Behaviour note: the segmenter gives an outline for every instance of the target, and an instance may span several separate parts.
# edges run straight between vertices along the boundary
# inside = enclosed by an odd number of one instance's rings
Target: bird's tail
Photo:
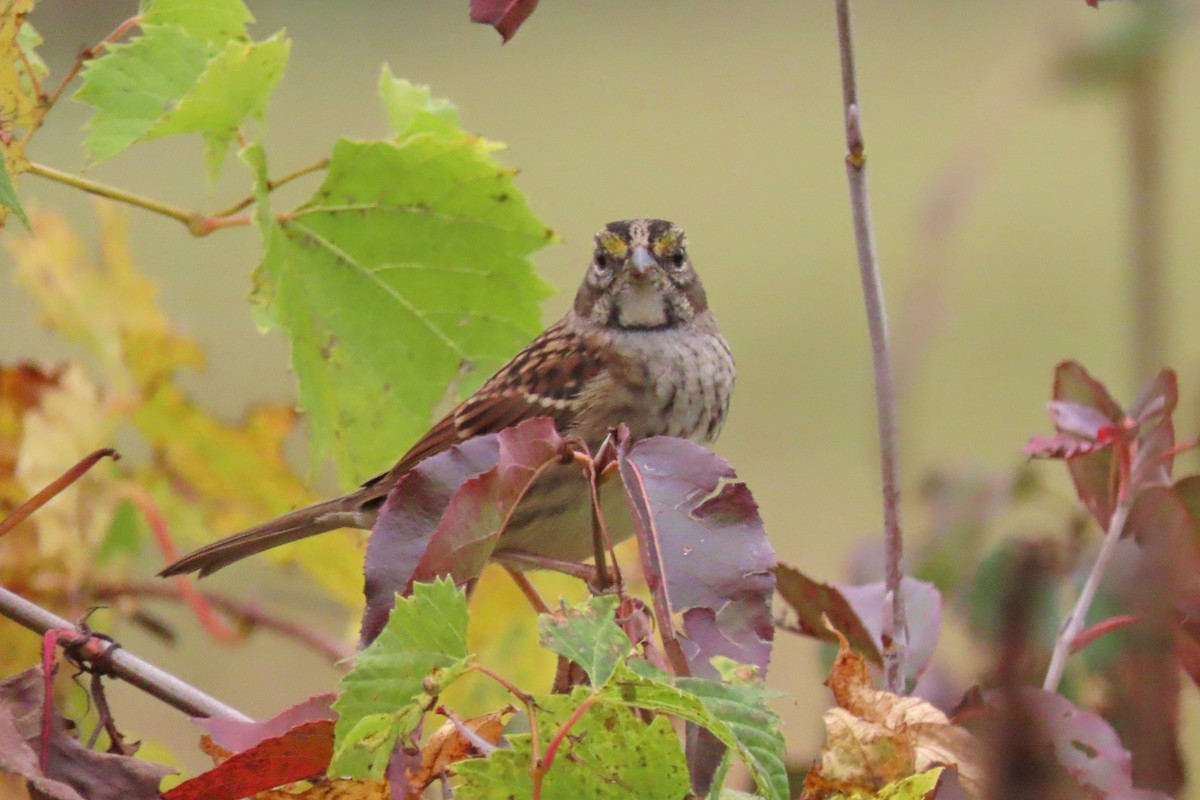
[[[335,529],[347,527],[370,527],[373,515],[362,510],[361,500],[356,493],[304,507],[204,546],[186,555],[163,569],[158,576],[165,577],[196,572],[202,577],[233,563],[271,548]]]

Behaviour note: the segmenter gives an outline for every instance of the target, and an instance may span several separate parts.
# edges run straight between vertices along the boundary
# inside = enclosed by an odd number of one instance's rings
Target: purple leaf
[[[38,795],[57,800],[159,800],[158,786],[163,776],[175,771],[169,767],[128,756],[96,752],[87,748],[69,732],[74,726],[56,711],[52,711],[48,762],[44,771],[39,763],[42,717],[42,671],[36,667],[0,681],[0,773],[12,774],[25,779]]]
[[[1095,440],[1099,439],[1100,430],[1112,427],[1115,422],[1091,406],[1065,401],[1051,401],[1047,406],[1053,424],[1062,432]]]
[[[372,641],[383,627],[394,604],[394,594],[410,592],[412,583],[449,575],[460,586],[477,578],[491,557],[511,515],[542,468],[559,461],[564,444],[549,418],[533,418],[495,434],[477,437],[422,461],[399,481],[389,495],[371,533],[364,567],[366,603],[360,640],[364,645]],[[581,470],[574,467],[561,467],[582,486],[587,487]],[[588,497],[582,488],[579,497]]]
[[[1103,444],[1093,441],[1079,438],[1073,435],[1064,433],[1051,436],[1033,435],[1021,451],[1032,458],[1071,460],[1085,456],[1108,447],[1108,443]]]
[[[1159,415],[1170,415],[1174,413],[1178,400],[1177,378],[1173,370],[1165,369],[1158,373],[1152,381],[1144,387],[1130,407],[1127,415],[1140,425]]]
[[[838,643],[837,636],[823,623],[823,617],[828,617],[833,627],[847,638],[853,650],[876,664],[882,664],[879,647],[859,616],[838,587],[815,581],[789,565],[779,564],[775,571],[778,593],[791,607],[797,616],[797,626],[800,633],[832,643]]]
[[[906,684],[912,687],[921,676],[930,662],[939,639],[942,601],[940,592],[931,584],[905,575],[901,585],[905,600],[909,639],[904,668]],[[880,582],[864,585],[837,585],[833,587],[842,595],[858,617],[877,649],[882,650],[882,626],[885,610],[886,583]],[[887,603],[887,613],[892,605]]]
[[[470,18],[474,22],[492,25],[501,34],[503,42],[509,41],[528,17],[534,12],[539,0],[471,0],[470,9]]]
[[[1033,724],[1024,733],[1038,738],[1033,746],[1048,748],[1057,763],[1091,796],[1123,800],[1167,800],[1167,795],[1153,791],[1133,788],[1132,783],[1132,759],[1109,724],[1100,716],[1079,708],[1060,695],[1031,687],[1018,688],[988,692],[986,704],[993,709],[1001,709],[1005,703],[1019,703],[1026,718]]]
[[[619,467],[651,590],[664,593],[672,612],[683,614],[684,651],[693,674],[713,678],[719,675],[709,662],[717,654],[758,666],[764,675],[769,661],[773,631],[769,605],[776,581],[772,572],[776,562],[751,493],[743,483],[723,483],[737,477],[730,465],[699,445],[682,439],[655,437],[632,445],[623,440],[619,449]]]
[[[242,752],[267,739],[281,736],[304,723],[320,720],[336,721],[337,715],[331,710],[331,705],[336,696],[333,692],[317,695],[284,710],[270,719],[263,721],[247,721],[223,718],[192,718],[192,722],[205,729],[215,744],[224,749],[234,753]]]
[[[1076,489],[1077,496],[1102,527],[1107,528],[1115,503],[1117,475],[1114,466],[1113,448],[1103,448],[1067,461],[1067,465]],[[1067,361],[1057,365],[1052,396],[1057,401],[1089,406],[1119,426],[1125,418],[1124,413],[1102,384],[1094,378],[1077,362]]]

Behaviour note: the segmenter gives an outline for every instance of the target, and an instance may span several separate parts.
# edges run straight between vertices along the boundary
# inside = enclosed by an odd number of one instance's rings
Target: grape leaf
[[[465,595],[447,578],[431,583],[414,585],[412,597],[398,598],[386,625],[373,643],[359,654],[351,671],[340,681],[341,691],[333,707],[340,717],[335,726],[335,750],[329,776],[382,778],[396,739],[411,732],[419,722],[429,700],[468,669],[472,659],[466,645],[467,607]]]
[[[255,273],[255,296],[262,322],[282,328],[290,337],[302,404],[312,428],[315,456],[332,455],[339,476],[350,485],[386,468],[429,426],[432,410],[451,394],[469,391],[540,330],[538,304],[546,289],[533,272],[528,256],[555,236],[531,214],[521,193],[513,186],[513,174],[491,156],[497,145],[448,125],[445,105],[432,114],[427,98],[385,75],[385,103],[391,119],[409,119],[411,128],[389,141],[338,141],[324,183],[307,203],[277,218],[267,209],[265,165],[260,148],[246,153],[259,175],[259,223],[267,252]]]
[[[77,99],[97,109],[89,124],[85,147],[94,163],[115,155],[136,142],[185,133],[198,133],[203,136],[210,175],[215,178],[229,145],[246,118],[261,118],[268,98],[286,66],[290,44],[281,33],[261,42],[246,42],[245,23],[252,18],[240,0],[221,0],[211,8],[177,0],[158,0],[150,4],[140,21],[140,35],[127,43],[108,45],[100,57],[87,61]]]
[[[586,671],[594,687],[601,687],[609,681],[619,660],[630,653],[631,645],[628,637],[615,622],[613,616],[619,601],[616,595],[591,597],[585,604],[571,608],[564,608],[551,614],[544,614],[539,617],[540,639],[542,646],[574,661]]]
[[[679,740],[668,719],[659,716],[647,726],[632,711],[606,698],[588,708],[564,737],[551,768],[545,774],[541,794],[542,800],[577,800],[584,797],[597,800],[623,800],[635,796],[641,800],[678,800],[688,793],[687,770]],[[531,764],[533,739],[527,734],[509,735],[510,748],[494,751],[487,759],[471,759],[457,763],[454,769],[464,782],[455,789],[454,797],[464,800],[488,800],[501,797],[526,798],[532,796]],[[536,701],[541,751],[543,755],[552,738],[590,692],[581,686],[571,695],[537,696]]]
[[[619,663],[613,677],[601,692],[607,701],[677,716],[705,728],[725,745],[736,752],[756,781],[759,791],[770,800],[784,800],[789,797],[786,767],[784,763],[784,744],[778,716],[766,706],[767,692],[753,684],[738,684],[702,678],[679,678],[661,671],[644,661],[634,660],[627,663]]]
[[[172,25],[184,29],[190,36],[221,47],[231,40],[245,41],[248,37],[246,27],[254,18],[242,0],[205,0],[201,3],[194,0],[152,0],[141,13],[141,25]]]
[[[200,133],[204,137],[206,160],[210,176],[215,178],[243,120],[248,118],[261,119],[265,112],[268,99],[275,86],[282,77],[290,51],[290,42],[279,33],[263,42],[247,43],[232,41],[208,62],[204,71],[170,113],[163,117],[142,136],[144,140],[185,133]]]

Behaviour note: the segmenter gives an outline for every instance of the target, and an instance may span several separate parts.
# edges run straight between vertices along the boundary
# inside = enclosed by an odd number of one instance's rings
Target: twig
[[[141,208],[179,221],[191,230],[193,225],[204,219],[203,215],[185,210],[148,198],[75,175],[35,162],[29,163],[28,173],[61,183],[86,192]]]
[[[1132,342],[1133,374],[1138,384],[1150,377],[1161,367],[1167,351],[1167,336],[1163,244],[1163,129],[1162,76],[1161,59],[1153,54],[1143,59],[1132,71],[1125,89],[1128,110],[1127,129],[1130,163],[1130,234],[1131,238],[1129,288],[1132,306]]]
[[[267,613],[255,604],[209,591],[197,591],[208,605],[249,628],[262,628],[295,640],[334,663],[352,657],[353,651],[336,640],[313,631],[297,623]],[[101,584],[92,588],[91,595],[98,600],[112,601],[122,597],[145,598],[188,603],[187,595],[177,586],[169,584]]]
[[[23,151],[36,131],[41,127],[47,114],[56,104],[64,93],[67,87],[80,71],[84,63],[97,55],[108,45],[113,43],[142,21],[141,16],[133,16],[120,24],[103,40],[94,47],[81,50],[72,66],[67,72],[53,93],[46,97],[22,138],[19,148]]]
[[[209,215],[176,207],[166,203],[76,175],[36,162],[30,162],[27,172],[86,192],[137,207],[175,220],[183,224],[192,236],[203,237],[223,228],[250,226],[253,221],[251,214]],[[284,212],[275,215],[276,220],[285,221],[293,218],[297,215]]]
[[[871,341],[880,446],[886,561],[885,581],[891,604],[889,616],[896,636],[882,643],[886,688],[893,693],[902,692],[907,630],[902,583],[903,544],[899,508],[898,457],[895,388],[889,349],[886,313],[871,221],[865,171],[866,159],[856,82],[849,0],[835,0],[840,53],[847,149],[845,160],[861,280]]]
[[[540,782],[537,777],[540,771],[540,743],[536,709],[532,696],[522,691],[506,679],[484,666],[476,664],[474,670],[498,683],[512,694],[525,708],[528,716],[531,738],[531,763],[530,776],[534,783],[534,792],[532,796],[534,800],[540,800]]]
[[[303,176],[329,168],[329,158],[324,158],[314,163],[300,168],[276,180],[268,180],[266,186],[268,192],[274,190]],[[254,204],[256,199],[254,195],[250,195],[229,207],[212,215],[217,218],[231,217]]]
[[[87,635],[70,623],[47,610],[0,586],[0,614],[43,636],[50,631],[58,631],[57,637],[60,643],[79,645],[75,653],[83,660],[92,661],[102,660],[107,671],[148,694],[192,716],[229,718],[244,721],[253,721],[248,716],[123,649],[110,650],[106,644]]]
[[[550,609],[536,589],[522,571],[517,570],[510,566],[505,565],[504,568],[507,573],[513,580],[534,609],[536,613],[541,614],[550,613]]]
[[[1055,642],[1049,667],[1043,683],[1043,690],[1056,692],[1063,676],[1067,658],[1071,652],[1073,643],[1083,628],[1087,615],[1107,566],[1123,533],[1127,519],[1131,511],[1136,493],[1131,490],[1119,494],[1117,504],[1110,519],[1109,526],[1094,563],[1073,609],[1066,618]]]
[[[59,477],[27,500],[0,522],[0,538],[7,533],[80,478],[102,458],[109,457],[119,461],[120,455],[114,449],[105,448],[96,451],[83,458]]]

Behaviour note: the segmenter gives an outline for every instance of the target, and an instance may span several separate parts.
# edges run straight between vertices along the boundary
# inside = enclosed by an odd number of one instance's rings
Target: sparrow
[[[532,417],[551,417],[561,435],[580,439],[594,452],[616,425],[626,424],[633,440],[664,435],[706,443],[716,440],[726,419],[736,374],[732,353],[718,326],[688,252],[684,230],[660,218],[612,221],[595,235],[595,249],[571,309],[497,371],[480,388],[434,425],[393,467],[351,493],[301,508],[203,547],[164,568],[160,577],[196,572],[202,577],[250,555],[323,532],[346,527],[370,529],[392,487],[421,461],[476,436],[494,433]],[[496,551],[568,560],[583,560],[593,554],[592,509],[578,469],[565,465],[547,471],[528,492],[499,539]],[[611,491],[600,501],[603,515],[628,522],[628,514]],[[629,536],[631,524],[608,524],[613,542]]]

